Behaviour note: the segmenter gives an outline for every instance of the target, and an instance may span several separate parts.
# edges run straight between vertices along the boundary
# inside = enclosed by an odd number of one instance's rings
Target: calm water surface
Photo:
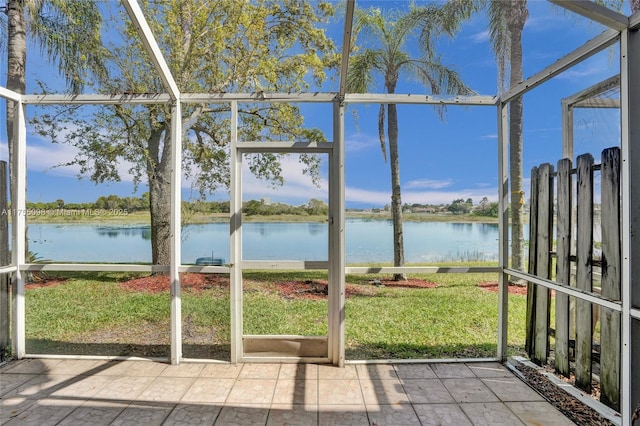
[[[43,260],[62,262],[151,262],[150,231],[149,226],[117,226],[62,224],[33,224],[28,227],[30,250]],[[498,249],[498,224],[425,222],[406,222],[404,226],[405,244],[405,258],[408,263],[435,261],[472,260],[497,261]],[[256,223],[243,223],[243,256],[245,260],[328,260],[328,225],[324,223],[288,223],[276,222]],[[347,219],[346,224],[346,259],[347,263],[384,262],[393,262],[392,238],[392,221],[386,220]],[[202,225],[189,225],[182,230],[182,264],[194,263],[198,257],[212,256],[229,260],[229,225],[225,223],[213,223]]]

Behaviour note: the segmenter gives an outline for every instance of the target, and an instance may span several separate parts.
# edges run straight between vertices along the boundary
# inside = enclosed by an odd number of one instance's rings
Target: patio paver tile
[[[279,364],[260,364],[246,363],[242,368],[240,372],[238,377],[242,379],[277,379],[279,374],[280,366]]]
[[[386,405],[367,405],[367,411],[370,423],[370,424],[378,426],[393,426],[416,425],[420,425],[421,423],[412,406],[408,404],[390,404]]]
[[[383,380],[390,379],[398,379],[394,366],[389,364],[378,364],[364,365],[360,364],[356,365],[356,369],[358,376],[359,380],[368,380],[379,379]]]
[[[52,396],[60,397],[65,396],[72,397],[80,395],[84,397],[89,398],[93,396],[103,388],[113,381],[114,377],[94,375],[96,376],[78,376],[75,380],[69,379],[55,390],[52,394]]]
[[[434,371],[438,378],[442,379],[449,378],[474,378],[476,377],[472,370],[464,364],[460,363],[438,363],[431,365]]]
[[[270,404],[272,401],[276,384],[276,379],[267,379],[263,380],[259,379],[238,379],[231,390],[231,391],[227,398],[227,404],[234,404],[238,403],[243,404]]]
[[[458,403],[487,402],[495,402],[499,400],[493,392],[479,379],[442,379],[443,384]]]
[[[317,405],[293,404],[272,404],[268,416],[266,425],[269,426],[293,425],[300,426],[316,426],[318,423],[318,410]]]
[[[204,368],[205,364],[191,363],[184,363],[177,365],[170,365],[165,368],[159,376],[166,377],[198,377],[201,373]]]
[[[489,378],[481,379],[484,384],[491,389],[500,400],[505,401],[544,401],[544,398],[534,390],[516,377],[512,377],[510,378]]]
[[[178,404],[170,414],[168,418],[164,421],[163,426],[182,426],[205,425],[213,425],[222,408],[222,405],[204,404]]]
[[[38,401],[5,424],[7,426],[41,426],[56,425],[78,407],[86,401],[82,399],[75,399],[71,400],[67,399],[51,399],[45,398]]]
[[[28,375],[31,379],[3,395],[3,398],[8,398],[24,396],[29,398],[40,399],[44,398],[62,387],[65,382],[72,382],[75,380],[74,376],[59,375],[53,376],[45,374],[40,375]]]
[[[121,373],[129,376],[152,377],[157,377],[169,366],[165,363],[155,362],[141,361],[136,362],[132,362],[128,369]]]
[[[0,399],[0,424],[4,424],[8,421],[24,412],[37,403],[37,400],[24,397],[14,397],[10,398],[4,398]]]
[[[320,380],[327,379],[339,379],[343,380],[350,379],[358,379],[356,368],[354,365],[345,365],[343,369],[336,366],[330,365],[318,365],[318,377]]]
[[[499,402],[495,402],[491,403],[469,403],[461,404],[460,406],[465,413],[471,420],[474,426],[514,426],[523,425],[519,418],[503,403]]]
[[[359,426],[369,424],[368,416],[364,405],[337,405],[325,406],[321,405],[318,409],[318,424],[321,426],[331,426],[335,425],[348,426]]]
[[[499,377],[513,377],[513,373],[507,368],[498,362],[480,362],[476,363],[469,363],[465,365],[474,373],[476,377],[483,378],[492,377],[490,378]]]
[[[35,378],[31,375],[25,374],[20,374],[6,373],[1,375],[2,379],[0,382],[0,397],[12,390]]]
[[[276,384],[273,401],[273,404],[305,404],[318,405],[318,380],[301,380],[279,379]]]
[[[295,379],[314,380],[318,380],[318,364],[299,363],[301,364],[282,364],[280,367],[280,371],[278,377],[280,379]]]
[[[178,402],[182,399],[185,394],[194,380],[193,378],[157,377],[142,392],[137,398],[138,400],[149,401]]]
[[[360,380],[360,383],[364,399],[367,406],[371,404],[375,405],[398,404],[402,403],[407,404],[411,402],[401,383],[398,379],[393,380]]]
[[[546,426],[568,426],[575,424],[559,411],[549,404],[542,401],[529,401],[525,402],[521,401],[515,402],[506,402],[505,405],[527,425],[533,426],[542,424]]]
[[[413,406],[423,426],[439,426],[444,425],[467,426],[472,426],[472,423],[462,410],[459,405],[454,403],[455,404],[414,404]]]
[[[237,378],[242,368],[242,364],[206,364],[199,376],[200,377],[216,378],[233,379]]]
[[[401,381],[404,389],[409,398],[410,402],[414,404],[439,403],[451,403],[456,402],[443,384],[439,379],[406,379]]]
[[[195,379],[181,400],[184,403],[216,403],[223,404],[227,398],[235,382],[235,379],[224,379],[204,378],[200,377]]]
[[[269,412],[270,404],[263,404],[243,405],[235,404],[233,405],[225,405],[222,409],[215,423],[218,426],[236,426],[259,425],[265,425],[266,423]]]
[[[363,397],[359,381],[356,379],[339,380],[335,379],[327,380],[320,379],[318,383],[318,399],[319,405],[336,405],[345,404],[352,405],[354,404],[358,405],[364,403]]]
[[[92,401],[86,401],[83,405],[77,408],[59,423],[60,426],[90,426],[109,425],[129,404],[114,402]]]
[[[123,410],[113,421],[110,425],[117,426],[136,426],[157,425],[161,425],[170,414],[174,407],[172,404],[158,403],[150,402],[148,403],[132,403]]]
[[[95,397],[116,400],[126,401],[135,400],[154,379],[151,377],[142,377],[122,376],[116,378],[101,389],[95,394]]]
[[[396,364],[395,368],[397,376],[402,379],[436,379],[437,377],[430,365],[426,364]]]

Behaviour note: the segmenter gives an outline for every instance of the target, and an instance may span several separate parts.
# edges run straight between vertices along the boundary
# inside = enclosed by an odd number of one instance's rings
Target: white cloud
[[[489,30],[485,30],[474,34],[470,36],[471,41],[475,43],[483,43],[489,40],[490,36]]]
[[[422,179],[407,182],[405,185],[406,188],[420,188],[435,189],[439,189],[448,187],[452,185],[452,180],[440,180]]]
[[[345,138],[345,152],[357,152],[369,149],[374,147],[379,149],[380,142],[377,136],[373,136],[361,133],[356,133]]]
[[[251,199],[268,198],[274,201],[279,201],[302,204],[312,198],[321,199],[327,201],[328,195],[328,182],[326,177],[321,177],[318,188],[309,176],[303,174],[303,164],[299,163],[297,155],[291,155],[281,159],[282,173],[285,183],[283,186],[272,188],[269,183],[258,179],[250,173],[246,164],[243,170],[242,190],[244,199]]]
[[[27,169],[37,172],[48,173],[61,176],[77,177],[80,171],[80,166],[76,165],[62,166],[61,165],[71,162],[76,156],[78,152],[77,148],[66,144],[42,142],[35,143],[32,138],[32,142],[27,142]],[[128,173],[133,164],[120,160],[117,165],[118,174],[123,182],[133,182],[133,177]]]

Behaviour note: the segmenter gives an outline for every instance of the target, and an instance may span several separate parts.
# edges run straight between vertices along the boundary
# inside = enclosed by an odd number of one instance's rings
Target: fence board
[[[533,167],[530,176],[531,188],[530,193],[531,197],[530,206],[530,218],[529,222],[530,226],[529,233],[528,273],[536,276],[536,258],[537,254],[536,243],[537,239],[538,191],[538,167]],[[535,312],[534,305],[537,286],[529,282],[527,286],[526,332],[525,349],[529,357],[533,358],[534,349],[535,321]]]
[[[593,221],[593,157],[589,154],[583,154],[577,158],[577,226],[576,249],[576,288],[592,292]],[[576,300],[576,365],[575,369],[576,381],[576,386],[587,392],[591,391],[592,322],[592,308],[591,303],[581,300]]]
[[[543,278],[550,278],[551,257],[550,256],[552,239],[553,211],[553,182],[552,177],[553,165],[546,163],[541,165],[538,171],[538,205],[536,255],[536,276]],[[536,289],[535,308],[535,322],[534,359],[542,364],[546,364],[549,351],[549,341],[550,293],[548,289],[540,286]]]
[[[620,148],[608,148],[602,152],[601,171],[601,201],[602,257],[602,275],[601,280],[602,296],[616,300],[621,300],[621,262],[620,189]],[[620,314],[609,309],[601,307],[601,350],[600,363],[601,401],[618,412],[620,409],[620,374],[621,340],[621,323]]]
[[[9,264],[8,225],[7,181],[7,163],[4,161],[0,161],[0,266],[5,266]],[[0,361],[3,361],[8,354],[7,352],[10,344],[10,305],[9,274],[0,274]]]
[[[572,199],[572,159],[565,158],[558,162],[557,183],[557,229],[556,236],[557,242],[556,255],[556,281],[561,284],[570,285],[571,269],[570,259],[571,255]],[[556,293],[555,343],[555,370],[566,377],[570,377],[569,350],[569,339],[570,321],[569,296],[561,293]]]

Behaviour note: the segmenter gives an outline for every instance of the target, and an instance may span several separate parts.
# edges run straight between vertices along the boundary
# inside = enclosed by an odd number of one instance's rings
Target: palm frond
[[[374,71],[380,69],[380,58],[381,52],[376,50],[366,49],[350,58],[349,68],[347,74],[347,91],[357,93],[364,93],[371,87],[374,76]]]
[[[46,2],[39,0],[26,3],[29,17],[29,30],[38,41],[43,54],[47,56],[49,60],[56,62],[60,73],[64,76],[73,92],[78,93],[86,83],[88,75],[105,80],[107,73],[105,62],[108,52],[103,45],[100,32],[102,23],[102,16],[96,2],[83,0],[51,0]]]

